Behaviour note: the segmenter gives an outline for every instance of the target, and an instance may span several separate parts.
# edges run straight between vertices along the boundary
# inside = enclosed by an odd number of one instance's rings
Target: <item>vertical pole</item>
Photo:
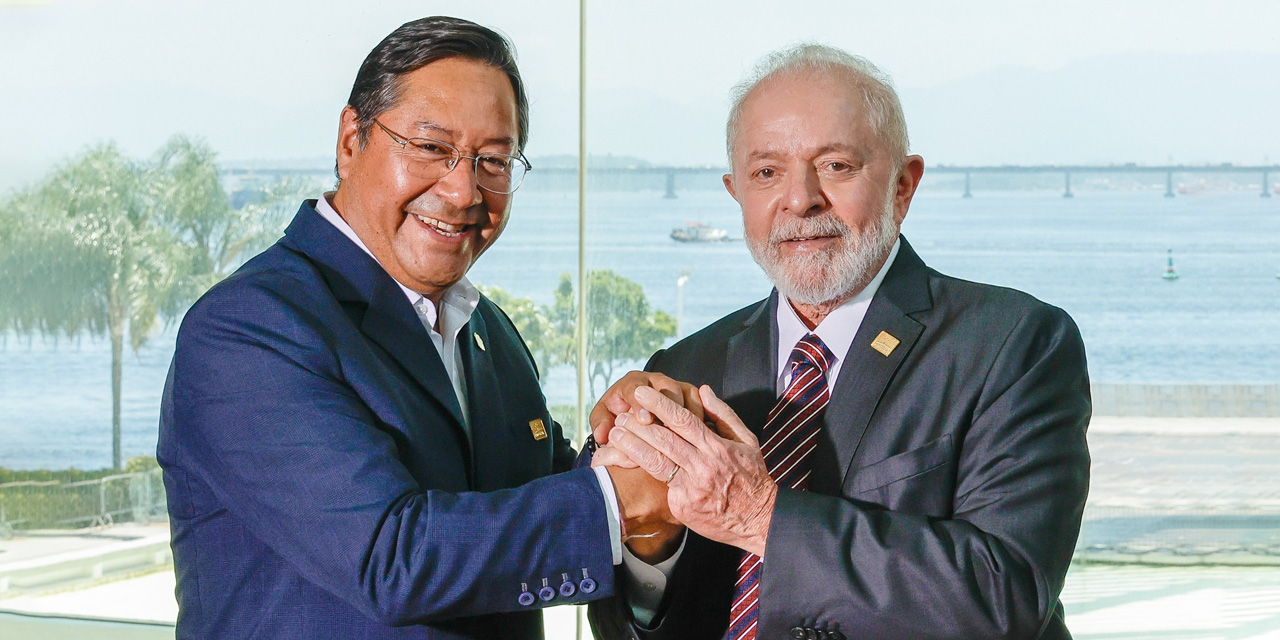
[[[586,357],[586,309],[588,276],[585,258],[587,153],[586,136],[586,0],[579,0],[579,54],[578,189],[578,231],[577,264],[578,276],[577,318],[575,337],[577,350],[577,426],[575,440],[579,443],[584,442],[587,431],[585,402],[587,362]]]
[[[586,423],[587,419],[585,404],[587,362],[586,357],[586,330],[587,316],[586,309],[588,277],[585,258],[587,153],[586,130],[586,0],[579,0],[579,52],[578,185],[578,288],[576,338],[577,356],[576,433],[575,440],[580,447],[585,441],[588,431]],[[576,609],[575,640],[582,640],[585,623],[585,608],[579,605]]]
[[[105,527],[107,524],[107,512],[105,494],[105,479],[100,479],[98,483],[99,489],[99,501],[98,499],[99,506],[98,525]]]
[[[1063,196],[1065,198],[1072,198],[1073,194],[1071,190],[1071,177],[1069,171],[1064,173],[1065,183],[1065,190]]]
[[[1264,168],[1262,176],[1262,185],[1261,192],[1260,196],[1266,198],[1271,196],[1269,189],[1269,171]]]
[[[1176,197],[1173,190],[1173,186],[1172,177],[1173,172],[1171,168],[1167,173],[1166,180],[1166,191],[1163,197],[1170,198]]]
[[[668,170],[667,174],[665,199],[673,199],[677,198],[675,187],[675,170]]]
[[[972,198],[971,189],[971,174],[968,170],[965,173],[965,188],[962,198]]]

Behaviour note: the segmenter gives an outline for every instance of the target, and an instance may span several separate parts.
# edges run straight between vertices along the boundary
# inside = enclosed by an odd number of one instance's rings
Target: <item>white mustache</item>
[[[775,246],[779,243],[799,238],[825,237],[832,236],[843,238],[847,238],[851,231],[850,227],[834,215],[829,213],[805,218],[787,218],[775,223],[770,232],[769,244]]]

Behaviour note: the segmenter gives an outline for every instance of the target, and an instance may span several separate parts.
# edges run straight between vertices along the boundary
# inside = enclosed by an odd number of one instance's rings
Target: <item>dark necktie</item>
[[[811,470],[811,455],[815,448],[821,425],[821,418],[830,398],[826,373],[834,357],[818,337],[808,334],[797,343],[790,357],[792,369],[791,381],[769,414],[762,435],[762,453],[770,475],[781,488],[805,490]],[[754,640],[757,634],[759,583],[762,571],[762,557],[744,552],[738,570],[727,640]]]

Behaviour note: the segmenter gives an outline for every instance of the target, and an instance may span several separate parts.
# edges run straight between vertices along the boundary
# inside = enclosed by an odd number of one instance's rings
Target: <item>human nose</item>
[[[821,210],[827,202],[816,170],[812,167],[807,166],[800,170],[788,172],[785,178],[782,205],[784,211],[793,215],[804,215]]]
[[[482,200],[476,173],[476,159],[470,156],[460,155],[453,168],[436,182],[432,189],[440,196],[458,208],[463,209],[479,204]]]

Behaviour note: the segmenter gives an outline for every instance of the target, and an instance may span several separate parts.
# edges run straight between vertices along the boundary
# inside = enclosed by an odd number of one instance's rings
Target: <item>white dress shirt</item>
[[[462,364],[461,351],[458,347],[458,334],[468,322],[479,303],[479,292],[465,276],[443,292],[441,299],[442,314],[431,300],[401,283],[397,282],[427,330],[441,358],[461,408],[467,434],[470,439],[470,425],[467,394]],[[372,258],[377,259],[350,226],[333,207],[329,200],[334,192],[330,192],[317,199],[316,211]]]

